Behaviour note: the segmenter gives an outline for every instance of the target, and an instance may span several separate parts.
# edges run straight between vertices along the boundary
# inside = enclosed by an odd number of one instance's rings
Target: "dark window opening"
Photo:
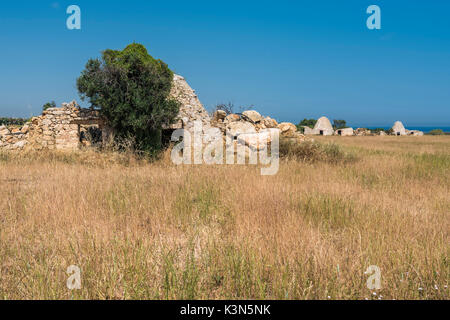
[[[102,143],[102,130],[96,126],[91,126],[87,127],[83,127],[79,128],[79,140],[82,145],[89,146],[97,145]]]
[[[167,130],[162,130],[162,145],[163,147],[167,147],[171,144],[172,140],[171,142],[172,135],[175,130],[176,129],[165,129]],[[179,142],[181,142],[183,139],[183,137],[180,137],[178,141]]]

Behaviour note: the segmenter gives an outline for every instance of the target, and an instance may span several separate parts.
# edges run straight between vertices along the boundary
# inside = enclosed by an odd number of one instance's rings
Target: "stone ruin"
[[[74,101],[70,103],[63,103],[62,108],[51,108],[44,111],[41,116],[35,117],[21,128],[0,126],[0,149],[7,150],[18,150],[27,149],[40,150],[44,149],[69,150],[76,150],[83,146],[89,146],[92,142],[92,135],[96,136],[97,142],[106,143],[109,141],[113,133],[102,118],[97,110],[80,108],[77,103]],[[194,121],[201,121],[205,130],[209,129],[211,121],[210,117],[199,100],[195,92],[187,83],[183,77],[175,74],[170,95],[179,101],[181,105],[179,114],[175,123],[165,129],[167,135],[176,129],[191,129],[193,125]]]
[[[40,150],[44,149],[57,150],[77,150],[81,145],[90,143],[87,135],[91,127],[97,128],[101,132],[104,128],[104,123],[96,110],[86,109],[80,108],[75,101],[68,103],[63,103],[62,108],[50,108],[44,111],[41,116],[33,117],[30,121],[20,128],[9,128],[5,126],[0,126],[0,148],[7,150],[27,149]]]
[[[306,126],[304,128],[306,136],[307,135],[322,135],[326,136],[335,134],[333,128],[329,119],[325,117],[320,117],[317,121],[313,129],[310,128]]]
[[[393,134],[397,136],[402,136],[406,135],[406,130],[402,122],[398,121],[396,121],[393,126],[392,129]]]
[[[76,101],[69,103],[63,103],[61,108],[50,108],[44,111],[41,116],[34,117],[22,127],[12,127],[0,126],[0,149],[7,150],[66,150],[71,151],[76,150],[83,146],[89,146],[93,143],[107,143],[111,139],[113,132],[102,118],[97,110],[80,108]],[[227,114],[219,109],[211,118],[201,103],[196,93],[188,84],[182,76],[174,75],[173,85],[171,91],[170,96],[178,100],[181,104],[179,113],[174,124],[163,128],[163,136],[170,137],[172,132],[177,129],[186,129],[190,131],[194,131],[194,122],[201,122],[204,134],[211,128],[218,128],[223,134],[224,140],[226,132],[233,135],[233,141],[239,141],[240,134],[258,133],[264,129],[279,129],[281,136],[302,142],[306,139],[304,135],[298,132],[294,124],[285,122],[278,124],[276,120],[269,117],[263,117],[256,111],[252,110],[246,111],[241,114]]]
[[[396,121],[393,126],[391,130],[392,131],[392,135],[401,136],[408,136],[406,135],[415,136],[422,136],[425,134],[421,131],[417,130],[410,130],[406,129],[401,121]]]
[[[341,128],[334,131],[330,121],[325,117],[321,117],[317,122],[314,128],[312,129],[306,126],[303,127],[305,135],[328,135],[351,136],[371,136],[376,135],[372,131],[366,128],[358,128],[354,130],[353,128]],[[404,136],[408,135],[413,136],[422,136],[425,134],[421,131],[415,130],[406,130],[401,121],[397,121],[392,128],[390,135],[399,136]],[[381,131],[377,134],[381,136],[386,136],[387,132]]]
[[[196,93],[189,85],[183,77],[179,75],[174,75],[174,78],[171,90],[170,96],[175,99],[181,104],[179,114],[176,119],[176,122],[165,129],[169,130],[182,129],[193,129],[193,125],[195,121],[201,121],[205,130],[211,128],[211,119],[207,111],[205,110]]]
[[[45,149],[54,150],[76,150],[83,146],[89,146],[93,143],[104,144],[109,142],[113,133],[102,118],[97,110],[80,108],[74,100],[70,103],[63,103],[61,108],[51,108],[44,111],[41,116],[34,117],[22,127],[12,126],[0,126],[0,150],[41,150]],[[263,117],[257,111],[251,110],[246,111],[241,114],[229,114],[221,110],[216,111],[211,119],[195,92],[181,75],[174,75],[173,83],[170,95],[181,103],[179,114],[174,124],[163,128],[163,137],[170,140],[171,135],[175,129],[186,129],[193,133],[195,122],[201,122],[203,134],[212,128],[218,128],[223,134],[224,141],[227,134],[232,135],[235,142],[248,143],[240,140],[239,135],[246,134],[256,134],[265,129],[280,129],[280,136],[301,142],[306,140],[305,135],[332,135],[349,136],[354,135],[361,136],[372,135],[370,130],[362,128],[355,129],[349,128],[344,128],[334,131],[329,119],[322,117],[318,120],[314,128],[304,127],[305,136],[299,132],[294,124],[285,122],[278,124],[276,120],[269,117]],[[423,132],[415,130],[407,130],[399,120],[392,127],[392,135],[405,135],[422,136]]]

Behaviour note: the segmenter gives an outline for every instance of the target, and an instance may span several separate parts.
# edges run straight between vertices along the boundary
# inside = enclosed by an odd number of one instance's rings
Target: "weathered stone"
[[[29,125],[25,124],[27,125],[25,125],[21,128],[21,132],[24,134],[28,133],[29,129]]]
[[[370,130],[366,128],[357,128],[354,132],[355,135],[358,136],[367,136],[372,135],[371,130]]]
[[[247,110],[249,111],[245,111],[241,114],[244,114],[242,115],[250,119],[252,122],[257,123],[263,120],[263,118],[257,111],[253,110]]]
[[[239,136],[240,134],[255,133],[256,133],[256,129],[254,125],[249,122],[241,121],[235,121],[237,122],[232,122],[228,124],[226,128],[228,133],[235,137]]]
[[[10,130],[4,126],[3,126],[1,127],[0,128],[0,136],[6,136],[10,134]]]
[[[213,118],[213,119],[217,121],[222,120],[226,118],[227,114],[225,111],[221,110],[218,110],[214,113]]]
[[[236,114],[230,114],[225,118],[224,122],[228,123],[238,121],[240,120],[240,116]]]
[[[277,128],[278,126],[278,125],[277,121],[269,117],[266,117],[263,121],[264,124],[266,128]]]
[[[27,141],[22,141],[24,140],[20,141],[14,144],[13,147],[16,149],[21,149],[25,146],[26,142]]]
[[[297,132],[297,128],[294,124],[286,122],[278,124],[278,128],[280,129],[281,133],[281,135],[286,136],[292,136]]]

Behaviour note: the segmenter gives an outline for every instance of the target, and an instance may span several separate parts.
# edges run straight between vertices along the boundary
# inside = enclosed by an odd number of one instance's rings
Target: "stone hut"
[[[173,98],[179,101],[181,105],[180,110],[175,123],[169,126],[166,130],[185,129],[192,129],[195,121],[201,121],[204,128],[206,129],[210,128],[211,119],[208,113],[203,106],[194,90],[189,85],[183,77],[179,75],[174,75],[174,78],[170,95]]]
[[[74,100],[70,103],[64,103],[61,108],[52,108],[45,110],[41,116],[35,117],[28,123],[21,128],[8,128],[4,126],[0,126],[0,149],[13,150],[31,149],[36,150],[48,149],[53,150],[76,150],[83,146],[89,146],[91,142],[107,144],[113,136],[112,131],[97,110],[80,108]],[[174,124],[163,128],[163,142],[169,141],[173,132],[178,129],[185,129],[193,133],[195,122],[201,122],[204,139],[203,143],[209,141],[208,130],[212,128],[217,128],[223,133],[223,139],[226,139],[225,133],[233,134],[233,143],[239,142],[240,135],[257,134],[262,133],[266,129],[279,129],[281,136],[301,142],[305,140],[305,136],[299,133],[296,126],[291,123],[284,123],[278,124],[273,118],[261,116],[256,110],[249,110],[239,114],[232,114],[228,115],[223,111],[217,111],[212,119],[201,103],[196,93],[181,75],[174,75],[173,83],[170,96],[180,102],[180,110]],[[315,129],[318,134],[329,135],[334,132],[328,119],[320,118]],[[253,145],[250,142],[244,141],[245,145]],[[94,142],[92,137],[96,138]]]
[[[424,134],[424,132],[417,130],[411,130],[405,129],[405,128],[402,123],[403,122],[398,121],[396,122],[395,122],[393,127],[392,128],[392,135],[401,136],[407,136],[405,135],[412,136],[423,136]]]
[[[424,132],[417,130],[406,130],[406,134],[409,136],[424,136]]]
[[[406,134],[406,130],[404,126],[401,121],[396,121],[392,127],[393,135],[400,136],[405,136]]]
[[[344,128],[336,130],[336,135],[343,136],[352,136],[354,135],[354,131],[353,128]]]
[[[329,119],[325,117],[321,117],[317,122],[314,128],[312,129],[308,127],[304,127],[305,131],[305,135],[322,135],[327,136],[335,134],[333,128]]]
[[[90,145],[94,135],[99,142],[106,143],[112,137],[113,133],[100,116],[99,112],[95,110],[80,108],[77,103],[74,101],[70,103],[63,103],[62,108],[51,108],[44,111],[41,116],[35,117],[28,123],[21,128],[8,128],[4,126],[0,126],[0,148],[5,150],[26,149],[43,150],[41,149],[75,150],[84,145]],[[193,129],[194,121],[202,121],[204,131],[208,130],[211,126],[211,120],[208,113],[204,108],[195,92],[187,83],[184,78],[175,74],[170,95],[181,103],[179,114],[176,123],[164,129],[164,133],[170,138],[171,133],[176,129]]]

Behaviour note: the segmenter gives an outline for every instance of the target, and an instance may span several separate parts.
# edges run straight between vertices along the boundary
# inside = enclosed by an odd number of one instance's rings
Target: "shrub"
[[[445,135],[444,131],[441,129],[435,129],[433,130],[432,130],[427,134],[432,135]]]
[[[314,128],[314,127],[317,122],[317,120],[313,119],[308,119],[304,118],[297,126],[297,128],[300,133],[304,133],[304,126],[311,127],[309,128]]]
[[[356,160],[355,155],[344,151],[340,146],[334,143],[330,143],[324,144],[317,142],[306,141],[301,143],[288,139],[280,138],[280,158],[313,163],[316,162],[325,162],[334,164],[352,162]]]
[[[50,108],[56,108],[56,104],[55,101],[51,101],[53,102],[48,102],[45,104],[44,104],[42,108],[43,110],[44,111]]]
[[[147,51],[143,45],[134,43],[126,47],[123,51],[107,50],[102,53],[101,59],[90,59],[77,81],[77,86],[82,100],[88,99],[94,108],[98,108],[114,130],[116,137],[120,139],[133,138],[137,150],[148,152],[158,151],[162,148],[161,133],[163,126],[173,123],[179,111],[179,103],[175,100],[169,98],[170,91],[173,79],[173,73],[163,61],[154,59]]]
[[[386,130],[382,128],[376,128],[370,131],[374,132],[372,133],[379,134],[381,132],[386,132]]]
[[[230,102],[227,104],[222,103],[217,105],[214,110],[213,113],[220,110],[225,112],[227,115],[235,113],[234,112],[234,104]]]
[[[10,126],[8,125],[21,126],[25,124],[25,123],[29,121],[29,119],[21,118],[9,118],[3,117],[5,118],[0,118],[0,125]]]

